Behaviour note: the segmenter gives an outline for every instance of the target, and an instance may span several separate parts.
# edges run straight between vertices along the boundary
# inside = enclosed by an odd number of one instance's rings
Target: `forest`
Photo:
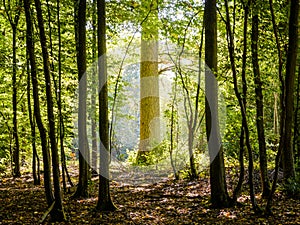
[[[300,224],[300,61],[299,0],[53,0],[0,0],[0,224]]]

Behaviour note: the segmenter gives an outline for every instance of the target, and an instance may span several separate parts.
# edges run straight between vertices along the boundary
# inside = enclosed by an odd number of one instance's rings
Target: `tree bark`
[[[44,184],[45,192],[47,203],[50,208],[54,200],[52,189],[51,175],[50,158],[50,154],[49,150],[47,146],[47,137],[46,130],[43,124],[40,111],[39,93],[37,73],[36,59],[35,56],[33,36],[33,29],[31,13],[30,6],[30,0],[24,0],[24,6],[26,18],[26,27],[27,25],[26,34],[26,45],[29,55],[31,71],[31,79],[33,92],[34,108],[34,112],[35,118],[39,131],[41,140],[43,160],[44,172]]]
[[[32,115],[31,102],[31,88],[30,81],[31,83],[30,74],[30,69],[29,62],[30,64],[30,60],[28,57],[27,62],[27,93],[28,109],[28,113],[31,131],[31,135],[32,153],[32,170],[34,182],[34,185],[40,185],[40,169],[39,158],[37,153],[36,144],[36,133],[34,119],[34,115]],[[29,55],[28,53],[28,49],[27,51],[27,55]]]
[[[77,25],[75,25],[76,40],[77,52],[77,65],[78,69],[79,89],[79,103],[78,120],[79,154],[79,180],[76,192],[73,197],[77,198],[84,197],[84,198],[88,197],[88,165],[87,161],[89,152],[88,149],[87,130],[86,126],[87,114],[86,109],[87,89],[86,66],[86,11],[86,0],[80,0],[77,10],[75,6],[76,14],[79,16],[75,20]]]
[[[43,61],[44,74],[46,90],[47,110],[47,114],[49,125],[49,137],[51,146],[53,177],[55,204],[50,214],[53,221],[62,221],[66,220],[64,212],[62,203],[62,199],[60,185],[59,159],[57,145],[56,141],[55,126],[55,120],[53,110],[53,104],[51,82],[49,56],[47,47],[47,43],[44,26],[44,22],[42,13],[41,4],[40,0],[35,0],[35,4],[37,15],[39,29],[40,35],[40,41],[42,49]]]
[[[266,142],[265,142],[264,119],[264,108],[263,101],[262,84],[259,67],[258,56],[259,27],[258,29],[259,22],[258,7],[256,0],[253,0],[253,4],[252,27],[252,32],[251,36],[252,40],[251,46],[252,52],[252,60],[254,79],[255,86],[256,102],[256,123],[258,138],[259,148],[260,170],[261,175],[262,193],[262,197],[267,198],[270,193],[270,183],[268,178],[267,165]]]
[[[252,206],[254,210],[256,213],[260,213],[261,211],[257,204],[256,200],[255,195],[253,180],[253,153],[252,148],[250,142],[250,134],[249,129],[246,112],[246,108],[244,104],[244,101],[238,89],[237,73],[236,68],[235,59],[234,36],[232,32],[230,20],[229,8],[228,4],[228,0],[225,1],[226,13],[226,21],[225,19],[226,26],[227,36],[229,55],[231,66],[233,79],[234,87],[235,94],[238,100],[239,105],[242,116],[242,125],[244,129],[245,135],[246,146],[248,151],[249,163],[248,162],[249,183],[250,195]]]
[[[218,208],[227,207],[229,204],[229,199],[226,182],[223,149],[221,142],[218,117],[218,88],[216,79],[209,78],[211,71],[216,77],[217,73],[217,25],[216,4],[216,0],[206,0],[205,5],[204,19],[205,23],[205,62],[208,68],[206,68],[205,83],[206,102],[205,106],[206,120],[206,126],[207,138],[209,142],[209,152],[211,160],[210,169],[211,200],[212,206]],[[217,152],[215,159],[212,154]],[[215,129],[212,129],[214,125]],[[209,140],[213,138],[213,141]],[[214,133],[211,132],[214,130]]]
[[[13,53],[12,60],[13,58],[12,73],[12,88],[13,92],[12,96],[13,112],[13,135],[14,143],[12,159],[13,163],[13,176],[15,177],[19,177],[21,176],[20,169],[20,152],[19,139],[18,130],[17,109],[17,94],[18,90],[17,85],[17,54],[16,56],[17,48],[17,28],[20,16],[20,9],[16,10],[16,12],[14,16],[13,16],[8,12],[12,11],[11,6],[9,1],[8,5],[7,5],[4,0],[3,0],[3,4],[5,9],[6,14],[10,23],[12,30],[12,47]],[[18,1],[13,7],[20,7],[22,1]]]
[[[143,1],[142,4],[149,13],[142,25],[141,46],[140,82],[140,141],[137,159],[137,163],[144,163],[148,164],[147,155],[159,142],[160,136],[160,127],[159,118],[160,114],[159,91],[158,62],[158,27],[157,29],[158,11],[157,9],[158,5],[157,0],[152,1]]]
[[[283,168],[284,176],[285,180],[295,177],[295,168],[294,164],[292,143],[293,129],[294,107],[294,99],[295,81],[296,63],[298,47],[298,28],[299,6],[299,0],[291,0],[290,8],[289,29],[289,43],[288,47],[286,67],[285,88],[285,111],[281,113],[285,113],[285,120],[284,133],[281,134],[281,138],[284,146],[283,151]]]
[[[106,48],[106,15],[105,17],[106,7],[105,0],[97,0],[98,29],[98,62],[99,96],[99,124],[100,146],[100,166],[99,183],[99,187],[98,200],[96,208],[100,211],[115,211],[116,209],[111,199],[110,193],[109,174],[110,148],[109,150],[109,138],[108,115],[107,75]]]

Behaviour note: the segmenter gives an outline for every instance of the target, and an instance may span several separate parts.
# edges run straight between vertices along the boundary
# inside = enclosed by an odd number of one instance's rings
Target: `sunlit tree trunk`
[[[160,116],[159,89],[158,64],[158,27],[157,29],[158,11],[157,9],[158,5],[157,0],[152,1],[142,1],[142,6],[146,9],[147,17],[142,25],[141,48],[140,80],[140,141],[137,162],[147,163],[147,154],[159,143],[160,129],[159,114]]]

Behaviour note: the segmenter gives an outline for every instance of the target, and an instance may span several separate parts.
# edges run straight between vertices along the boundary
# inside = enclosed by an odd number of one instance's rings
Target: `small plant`
[[[300,199],[300,175],[298,174],[295,178],[289,179],[287,181],[284,188],[288,196],[295,198],[296,198]]]

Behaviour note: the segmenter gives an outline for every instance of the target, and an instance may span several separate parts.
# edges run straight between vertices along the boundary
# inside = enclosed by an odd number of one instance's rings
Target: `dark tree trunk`
[[[87,135],[86,124],[86,116],[87,114],[86,109],[87,89],[86,66],[86,24],[86,0],[80,0],[79,5],[75,6],[76,13],[78,16],[76,20],[75,31],[76,35],[77,57],[78,77],[79,81],[79,100],[78,123],[79,151],[79,180],[76,192],[74,195],[75,198],[83,197],[84,198],[88,197],[88,165],[87,161],[89,152],[88,149]]]
[[[258,138],[259,148],[260,168],[262,188],[262,196],[265,198],[269,196],[270,192],[270,183],[268,178],[267,167],[267,163],[266,144],[265,140],[264,121],[264,108],[263,101],[262,84],[259,67],[258,56],[258,52],[259,30],[258,26],[259,22],[258,7],[256,0],[253,0],[253,4],[252,27],[252,36],[251,34],[252,40],[251,46],[252,52],[252,60],[254,79],[255,86],[256,102],[256,123]]]
[[[217,71],[217,25],[216,4],[216,0],[206,0],[205,5],[204,19],[205,23],[205,62],[208,68],[206,68],[205,84],[206,102],[205,108],[206,116],[206,126],[207,138],[209,141],[209,151],[211,160],[210,169],[211,198],[212,206],[217,208],[226,207],[229,205],[229,198],[227,190],[223,152],[223,148],[221,144],[220,136],[218,112],[218,88],[216,79],[209,78],[211,71],[216,77]],[[214,158],[214,152],[216,155]]]
[[[232,31],[230,20],[230,17],[228,4],[228,0],[225,1],[226,13],[226,26],[227,36],[229,55],[230,59],[233,78],[234,88],[235,94],[238,100],[242,116],[242,125],[244,129],[245,135],[246,146],[248,151],[249,163],[248,167],[249,173],[249,181],[250,195],[251,201],[253,208],[256,213],[260,213],[260,209],[257,204],[256,200],[255,195],[253,180],[253,153],[252,148],[250,142],[250,135],[247,118],[245,104],[244,106],[244,101],[242,96],[238,89],[237,73],[236,69],[235,58],[234,41],[234,37]]]
[[[43,61],[44,74],[46,90],[47,108],[47,113],[49,125],[49,137],[51,146],[53,177],[54,191],[55,203],[53,208],[50,213],[51,217],[53,221],[62,221],[66,220],[62,204],[62,199],[60,185],[59,159],[57,145],[56,141],[55,126],[55,120],[53,110],[53,104],[51,82],[51,76],[50,69],[49,56],[47,46],[47,42],[45,33],[44,24],[40,0],[35,0],[35,4],[37,15],[39,29],[40,35],[40,41],[42,49]]]
[[[21,176],[20,169],[20,152],[19,141],[18,130],[17,109],[17,90],[18,92],[17,83],[17,54],[16,56],[17,48],[17,28],[20,16],[20,9],[16,10],[15,14],[14,16],[9,13],[14,10],[10,7],[14,7],[16,8],[20,7],[21,3],[21,1],[17,1],[15,5],[11,6],[11,5],[10,1],[7,5],[4,0],[3,3],[7,17],[10,23],[12,30],[12,48],[13,52],[12,79],[12,86],[13,92],[12,96],[13,112],[13,137],[14,143],[12,155],[13,167],[13,176],[15,177],[19,177]]]
[[[243,45],[242,66],[242,86],[243,92],[241,96],[241,99],[245,108],[246,108],[247,102],[247,85],[246,74],[247,52],[247,30],[248,26],[249,6],[249,1],[243,5],[244,10],[243,39]],[[242,119],[242,123],[240,137],[240,146],[239,155],[240,171],[238,183],[236,187],[233,192],[233,194],[232,201],[234,205],[237,201],[237,199],[241,192],[244,179],[245,168],[244,167],[244,161],[245,139],[245,130],[244,126],[245,122],[243,117]]]
[[[15,177],[19,177],[21,176],[20,169],[20,159],[19,161],[20,155],[20,150],[19,143],[18,130],[17,111],[17,87],[16,78],[17,74],[16,49],[17,51],[16,42],[17,25],[12,23],[13,36],[13,73],[12,77],[13,97],[13,127],[14,145],[15,143],[13,150],[13,166],[14,164],[13,175]]]
[[[269,0],[270,10],[271,13],[273,30],[276,42],[277,51],[278,55],[278,73],[281,86],[280,104],[281,108],[280,121],[280,133],[281,137],[280,138],[278,150],[275,160],[275,171],[274,173],[272,186],[270,195],[269,195],[265,211],[266,211],[267,214],[270,214],[273,201],[273,196],[275,192],[277,183],[279,168],[281,158],[283,150],[283,136],[285,124],[285,106],[284,102],[285,96],[285,83],[284,78],[282,72],[283,63],[282,56],[282,52],[280,43],[279,39],[279,35],[277,25],[275,19],[275,15],[273,5],[273,1]],[[276,102],[276,97],[275,100]]]
[[[31,71],[31,79],[33,92],[34,108],[34,112],[35,118],[40,134],[42,149],[43,160],[44,170],[44,185],[46,198],[48,206],[50,207],[54,201],[54,197],[52,191],[51,175],[50,158],[50,154],[49,150],[47,146],[47,137],[46,130],[43,124],[40,111],[39,93],[38,86],[37,70],[35,54],[34,48],[33,33],[33,28],[31,15],[30,4],[30,0],[24,0],[24,6],[26,18],[26,27],[27,25],[26,34],[26,44],[29,55]]]
[[[97,164],[98,154],[98,146],[97,139],[98,141],[97,134],[97,113],[96,109],[97,89],[96,82],[94,83],[92,87],[91,107],[91,122],[92,142],[92,161],[91,159],[92,167],[92,171],[93,175],[98,175],[99,171],[98,166],[97,168],[98,162]],[[97,54],[97,21],[96,23],[97,15],[97,3],[95,0],[93,3],[93,9],[92,24],[93,28],[92,55],[93,60],[96,60]],[[92,79],[93,81],[97,79],[97,68],[93,67],[92,75]]]
[[[101,211],[112,211],[117,210],[113,203],[111,199],[110,193],[109,176],[109,163],[110,159],[109,140],[108,117],[108,112],[107,79],[106,56],[106,26],[105,5],[105,0],[97,0],[98,29],[98,59],[99,93],[99,123],[100,147],[100,164],[99,187],[98,200],[96,208]]]
[[[32,115],[31,102],[31,88],[30,81],[31,83],[30,76],[30,67],[29,65],[30,61],[31,60],[27,59],[27,74],[28,72],[27,81],[27,93],[28,109],[29,119],[31,131],[31,135],[32,153],[32,170],[34,182],[35,185],[40,185],[40,169],[39,158],[37,153],[36,144],[36,133],[35,129],[34,116]]]
[[[298,47],[298,28],[299,6],[299,0],[291,0],[290,7],[289,30],[289,43],[287,55],[286,69],[285,86],[285,97],[284,101],[285,105],[285,111],[281,113],[285,113],[285,124],[283,133],[281,133],[281,138],[284,146],[282,154],[283,158],[283,170],[285,179],[294,178],[295,176],[295,171],[293,153],[292,143],[293,129],[294,107],[294,99],[295,81],[296,63]]]

